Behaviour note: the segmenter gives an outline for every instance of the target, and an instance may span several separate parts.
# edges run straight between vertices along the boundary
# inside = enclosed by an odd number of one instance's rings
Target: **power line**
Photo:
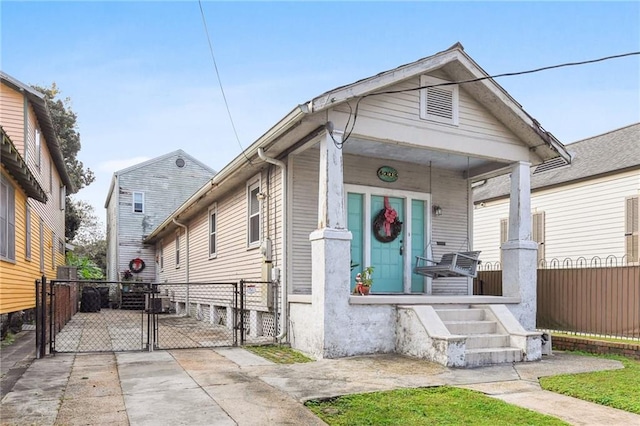
[[[242,145],[233,119],[221,80],[220,75],[215,57],[213,48],[206,21],[205,15],[203,9],[201,0],[198,0],[199,7],[207,39],[212,60],[214,65],[215,71],[224,102],[228,115],[236,140],[240,148],[242,153],[249,163],[251,164],[251,160],[248,158]]]
[[[414,88],[386,91],[366,94],[358,98],[353,115],[353,120],[351,120],[351,112],[350,112],[344,132],[345,138],[339,143],[331,136],[336,146],[340,149],[346,143],[354,129],[357,120],[359,105],[362,100],[368,97],[373,96],[403,93],[436,87],[456,85],[472,83],[495,78],[523,75],[554,69],[572,66],[585,65],[615,59],[637,55],[640,55],[640,51],[608,56],[595,59],[576,62],[571,62],[548,66],[522,71],[505,73],[452,82],[447,82],[416,87]],[[350,111],[351,107],[347,101]],[[352,126],[349,128],[349,123]]]

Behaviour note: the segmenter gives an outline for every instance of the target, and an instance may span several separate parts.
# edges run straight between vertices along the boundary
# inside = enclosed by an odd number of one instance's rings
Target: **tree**
[[[77,155],[81,148],[80,135],[77,124],[77,116],[71,108],[71,101],[69,97],[62,99],[58,97],[61,93],[54,81],[50,87],[31,86],[35,89],[44,94],[47,105],[51,116],[53,125],[61,150],[69,177],[74,187],[66,189],[68,195],[78,192],[82,188],[91,184],[95,179],[94,173],[89,168],[85,168],[82,162],[78,160]],[[67,195],[65,218],[65,235],[68,242],[73,240],[81,222],[79,217],[80,209]]]
[[[74,210],[78,223],[77,232],[74,233],[74,237],[71,241],[75,246],[74,252],[77,258],[75,259],[81,261],[86,259],[92,266],[95,266],[104,272],[106,269],[106,253],[107,247],[102,223],[99,220],[92,205],[83,200],[79,200],[74,203]],[[71,265],[74,266],[82,266],[80,265]]]

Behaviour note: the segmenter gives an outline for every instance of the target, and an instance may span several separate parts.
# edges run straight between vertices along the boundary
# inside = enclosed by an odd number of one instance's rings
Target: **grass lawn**
[[[543,389],[559,393],[634,413],[640,414],[640,362],[619,356],[612,355],[608,356],[596,355],[599,357],[617,360],[623,363],[625,368],[618,370],[614,370],[586,373],[545,377],[540,379],[540,384]],[[580,354],[587,356],[596,356],[588,354]]]
[[[373,393],[350,395],[322,401],[308,401],[305,405],[324,421],[330,425],[499,425],[568,425],[561,420],[509,404],[474,391],[452,387],[445,386],[430,388],[404,389]]]
[[[314,361],[301,353],[290,348],[291,347],[280,345],[265,345],[261,346],[246,346],[243,348],[275,363],[286,364],[311,362]]]

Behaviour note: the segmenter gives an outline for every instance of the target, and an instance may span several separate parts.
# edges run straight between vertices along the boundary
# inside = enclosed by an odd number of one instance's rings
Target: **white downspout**
[[[280,330],[282,331],[275,338],[279,341],[283,339],[287,334],[288,314],[288,302],[287,295],[288,291],[287,287],[286,266],[286,255],[287,239],[286,241],[287,211],[286,201],[287,199],[287,190],[286,173],[287,169],[286,165],[283,161],[272,158],[265,155],[263,148],[258,148],[258,155],[260,159],[268,163],[275,165],[281,169],[282,203],[281,201],[283,222],[281,227],[282,255],[282,264],[280,268],[281,272],[281,280],[283,284],[281,291],[281,305],[282,309]]]
[[[185,243],[186,247],[185,264],[186,262],[185,273],[185,280],[187,284],[189,283],[189,230],[187,226],[179,222],[174,218],[172,220],[174,224],[184,229],[185,231],[186,241]],[[190,311],[189,288],[189,284],[186,287],[186,300],[185,298],[186,306],[187,317]]]

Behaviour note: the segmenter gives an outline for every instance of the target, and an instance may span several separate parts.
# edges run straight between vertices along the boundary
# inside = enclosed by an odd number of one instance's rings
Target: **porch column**
[[[343,168],[342,151],[337,146],[342,140],[342,133],[334,131],[333,137],[327,133],[320,144],[319,196],[318,209],[318,228],[310,234],[312,261],[312,308],[315,326],[313,344],[313,355],[322,358],[334,358],[347,355],[349,343],[345,337],[344,328],[348,326],[349,318],[348,314],[349,306],[348,302],[350,289],[350,241],[353,235],[346,229],[344,199]]]
[[[517,305],[511,305],[510,309],[526,330],[536,330],[536,321],[537,295],[536,291],[537,279],[536,263],[537,259],[537,243],[532,240],[532,229],[530,188],[530,162],[520,162],[513,165],[511,176],[511,186],[508,237],[506,242],[501,247],[503,255],[503,296],[512,297],[518,297],[521,302]]]

